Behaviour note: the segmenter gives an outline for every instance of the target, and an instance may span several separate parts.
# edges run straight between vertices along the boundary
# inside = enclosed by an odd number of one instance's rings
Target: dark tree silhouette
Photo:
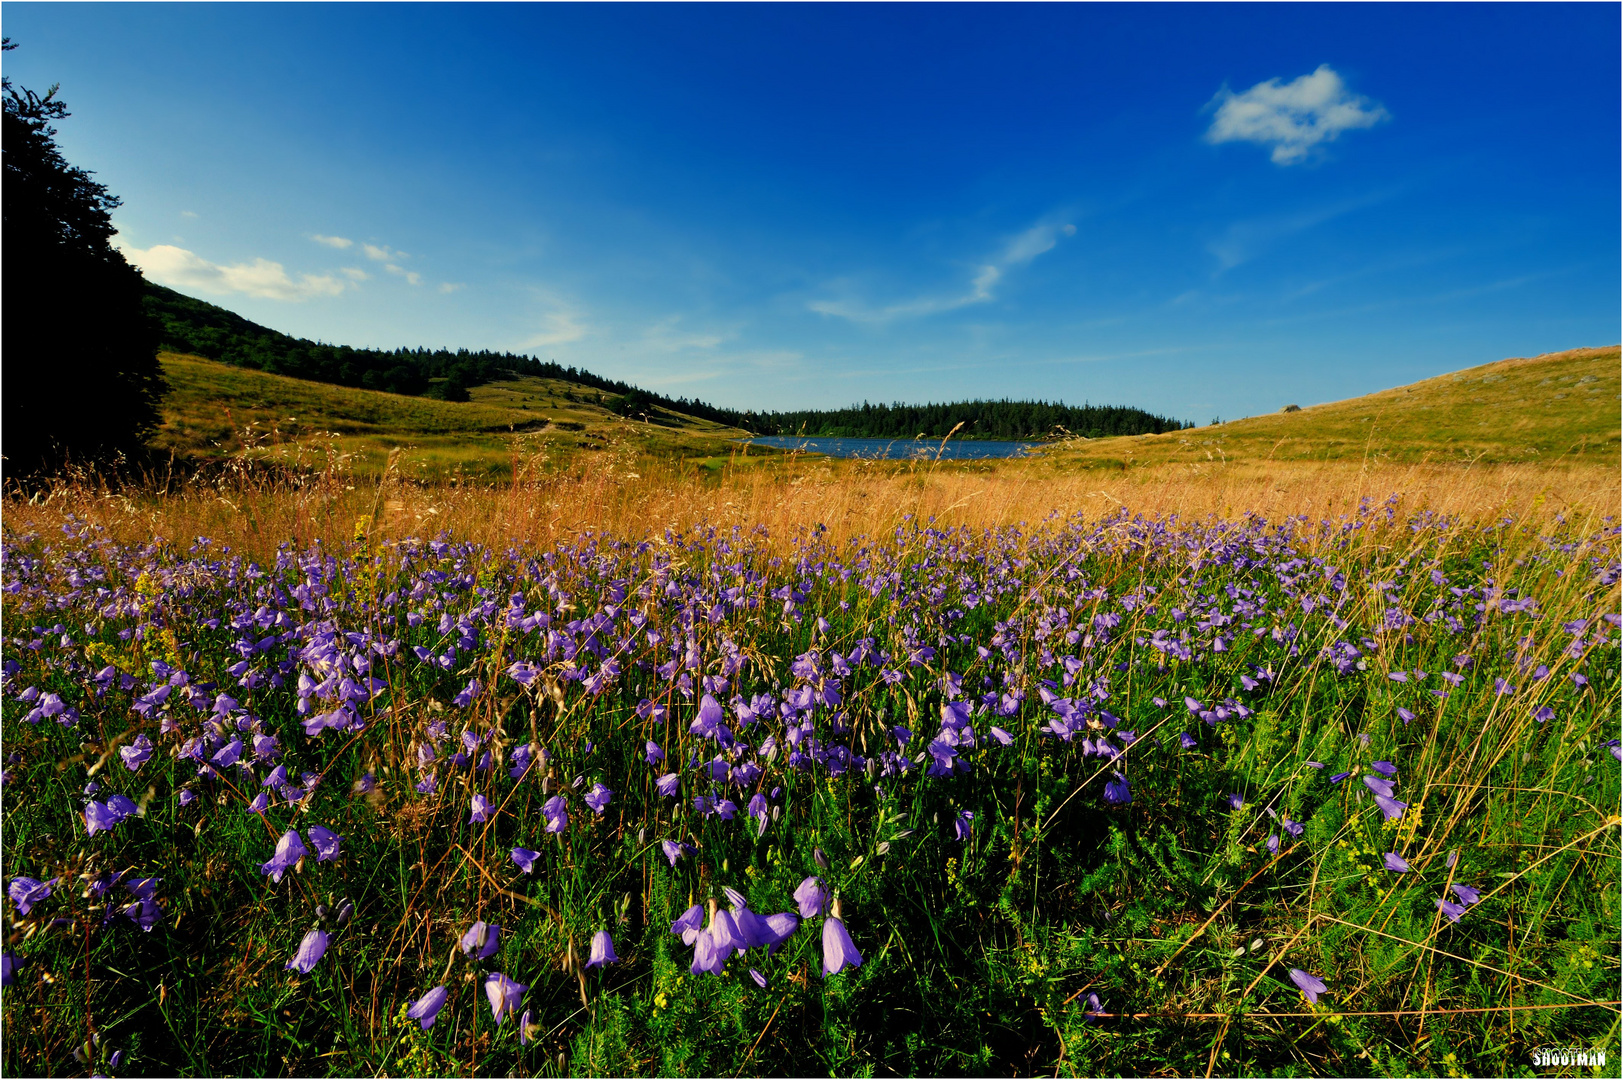
[[[137,458],[159,419],[157,406],[164,388],[156,356],[157,332],[143,308],[144,280],[110,244],[115,231],[109,213],[121,203],[87,172],[68,164],[57,147],[52,123],[69,115],[54,86],[43,97],[3,79],[4,111],[0,158],[3,162],[3,231],[0,235],[3,322],[0,326],[0,401],[4,401],[0,445],[8,477],[47,474],[69,461],[100,462]]]

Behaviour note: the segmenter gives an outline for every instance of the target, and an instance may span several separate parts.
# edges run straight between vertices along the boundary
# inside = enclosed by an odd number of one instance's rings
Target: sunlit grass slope
[[[1619,453],[1620,349],[1616,345],[1504,360],[1356,398],[1168,434],[1067,442],[1050,451],[1052,458],[1088,466],[1120,467],[1188,462],[1309,461],[1544,463],[1617,460]]]
[[[352,465],[362,473],[378,471],[391,449],[402,449],[400,467],[409,475],[432,477],[451,475],[496,476],[510,473],[514,455],[565,458],[576,452],[602,449],[611,441],[657,457],[702,458],[726,452],[727,440],[745,433],[714,423],[660,410],[646,421],[622,419],[605,408],[599,391],[558,380],[527,378],[472,388],[470,403],[456,403],[307,381],[166,352],[160,356],[170,389],[163,403],[163,424],[153,443],[161,451],[198,459],[219,459],[244,454],[325,455],[329,450],[350,456]]]

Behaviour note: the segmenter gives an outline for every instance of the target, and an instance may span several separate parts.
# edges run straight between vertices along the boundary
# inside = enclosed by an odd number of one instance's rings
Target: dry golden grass
[[[842,461],[786,455],[738,455],[718,469],[641,455],[628,442],[556,470],[539,457],[513,460],[510,478],[500,484],[422,484],[391,469],[380,482],[356,478],[337,453],[318,470],[280,476],[240,469],[183,483],[117,491],[81,476],[27,499],[14,495],[5,502],[5,527],[14,534],[56,529],[68,514],[102,525],[117,539],[133,543],[159,536],[183,544],[200,535],[263,559],[284,542],[346,541],[365,531],[379,539],[449,533],[492,545],[544,545],[589,531],[631,538],[706,525],[722,529],[764,527],[781,543],[800,530],[821,526],[837,541],[885,533],[911,517],[979,528],[1040,521],[1053,514],[1101,517],[1124,507],[1135,514],[1232,517],[1254,512],[1273,520],[1299,514],[1317,520],[1352,513],[1363,499],[1379,501],[1396,494],[1403,513],[1423,509],[1477,521],[1555,517],[1594,523],[1617,512],[1622,492],[1617,461],[1487,465],[1278,462],[1172,464],[1101,473],[1065,460],[917,463]]]

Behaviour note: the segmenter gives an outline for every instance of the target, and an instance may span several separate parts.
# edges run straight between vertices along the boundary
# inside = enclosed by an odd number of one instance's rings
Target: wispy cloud
[[[1334,140],[1344,131],[1368,128],[1390,117],[1382,105],[1349,92],[1340,75],[1326,64],[1285,84],[1275,77],[1237,94],[1224,86],[1207,106],[1215,109],[1214,119],[1204,138],[1212,144],[1243,140],[1271,147],[1271,161],[1282,166],[1304,162],[1319,144]]]
[[[671,316],[645,329],[642,334],[642,345],[660,352],[677,352],[687,350],[708,350],[713,349],[736,336],[736,331],[704,331],[685,329],[680,326],[682,316]]]
[[[336,236],[327,236],[319,234],[311,234],[310,239],[319,244],[340,250],[349,248],[353,245],[353,241],[347,238]]]
[[[188,210],[182,210],[179,214],[182,218],[191,219],[195,219],[199,216],[196,212]]]
[[[1362,304],[1323,309],[1262,320],[1256,325],[1271,326],[1295,324],[1335,318],[1346,318],[1417,306],[1449,304],[1453,302],[1520,288],[1525,285],[1583,269],[1582,267],[1568,267],[1560,269],[1511,277],[1441,292],[1404,294]]]
[[[926,316],[994,300],[996,287],[1008,271],[1027,264],[1056,246],[1061,236],[1073,236],[1077,230],[1073,224],[1045,222],[1035,225],[1012,238],[1000,254],[978,267],[966,290],[953,295],[920,297],[875,308],[858,299],[849,297],[836,300],[816,300],[808,304],[809,309],[820,314],[843,318],[859,323],[880,324],[899,319]]]
[[[392,249],[385,245],[377,245],[363,242],[361,246],[363,251],[368,258],[380,262],[391,262],[402,261],[410,257],[406,253]]]
[[[1251,260],[1268,247],[1293,235],[1304,232],[1344,215],[1388,200],[1395,194],[1387,189],[1334,203],[1291,213],[1271,215],[1234,222],[1207,244],[1207,250],[1218,260],[1221,270],[1226,271]]]
[[[547,308],[536,317],[537,329],[514,346],[514,351],[528,351],[550,346],[570,343],[586,337],[590,330],[584,321],[583,315],[572,305],[549,293],[537,291],[537,299]]]
[[[461,283],[443,282],[438,287],[438,292],[442,294],[450,294],[461,290],[465,288],[465,284]]]
[[[282,264],[261,258],[245,263],[226,265],[215,264],[185,249],[170,245],[155,245],[145,250],[120,244],[121,252],[148,276],[164,284],[220,295],[237,293],[260,298],[287,301],[302,301],[317,297],[341,295],[352,284],[331,274],[300,274],[296,279],[287,273]]]
[[[404,277],[408,283],[415,286],[421,284],[421,277],[419,273],[406,270],[399,266],[392,263],[386,263],[384,267],[385,271],[395,275]]]
[[[370,276],[367,272],[360,268],[354,267],[344,267],[340,271],[351,280],[357,282],[368,280]]]
[[[808,368],[803,353],[791,350],[759,349],[703,356],[704,367],[685,365],[676,367],[657,359],[651,366],[630,371],[627,375],[638,385],[653,388],[676,388],[697,383],[711,383],[724,380],[730,384],[753,382],[777,386],[802,381]],[[830,376],[821,365],[810,365],[818,380],[825,380]]]

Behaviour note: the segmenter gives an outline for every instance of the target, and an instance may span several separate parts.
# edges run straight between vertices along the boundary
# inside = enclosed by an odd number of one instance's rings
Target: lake
[[[942,440],[771,436],[742,440],[750,444],[824,454],[829,456],[876,459],[901,459],[954,460],[1018,457],[1039,444],[1013,441],[949,440],[943,449]]]

